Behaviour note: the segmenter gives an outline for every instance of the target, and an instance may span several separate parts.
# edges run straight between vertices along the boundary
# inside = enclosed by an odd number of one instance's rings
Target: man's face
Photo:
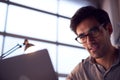
[[[84,40],[86,41],[83,43],[82,42],[83,45],[88,51],[92,57],[98,59],[96,58],[101,58],[105,56],[106,54],[107,56],[107,52],[109,47],[111,43],[110,42],[110,37],[111,33],[109,29],[107,27],[106,29],[102,27],[104,26],[100,24],[100,23],[93,18],[89,18],[87,19],[86,19],[79,24],[76,29],[77,36],[78,35],[82,35],[80,34],[85,35],[87,35]],[[95,35],[91,35],[94,34],[94,30],[93,33],[91,30],[92,33],[89,34],[90,30],[94,29],[94,27],[98,27],[99,32],[98,32],[96,37],[95,38],[96,33]],[[101,25],[101,27],[99,26]],[[81,38],[82,40],[82,37]]]

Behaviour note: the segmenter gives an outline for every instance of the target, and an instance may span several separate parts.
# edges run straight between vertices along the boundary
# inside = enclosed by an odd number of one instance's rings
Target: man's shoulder
[[[87,67],[87,66],[91,65],[92,61],[91,62],[91,57],[87,57],[87,58],[82,60],[76,67],[76,69],[79,69]]]
[[[77,66],[73,69],[72,74],[73,75],[78,74],[80,74],[85,73],[83,72],[90,68],[87,67],[90,66],[91,62],[90,60],[92,59],[90,57],[86,57],[88,58],[84,59],[79,63],[77,64],[79,65],[75,65]]]
[[[78,80],[76,79],[80,80],[79,79],[85,80],[86,79],[82,76],[86,76],[83,74],[87,72],[85,71],[88,71],[90,67],[89,66],[91,63],[91,59],[92,58],[88,57],[87,58],[82,60],[73,70],[69,76],[66,78],[69,80],[73,80],[71,79]],[[79,78],[78,79],[78,77],[79,77]]]
[[[80,64],[87,65],[85,64],[90,64],[92,62],[92,58],[90,56],[88,57],[85,59],[84,58]]]

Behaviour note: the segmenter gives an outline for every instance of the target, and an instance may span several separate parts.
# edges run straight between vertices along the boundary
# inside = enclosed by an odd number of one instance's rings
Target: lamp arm
[[[22,47],[22,45],[18,44],[6,52],[1,54],[1,59],[2,59],[7,56],[11,54],[13,52]]]

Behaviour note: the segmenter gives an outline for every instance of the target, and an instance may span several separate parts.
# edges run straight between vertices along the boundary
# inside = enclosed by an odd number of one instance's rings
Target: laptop
[[[0,80],[58,80],[56,72],[54,70],[49,54],[47,50],[48,49],[43,49],[41,50],[27,54],[25,54],[9,58],[1,60],[0,63]]]

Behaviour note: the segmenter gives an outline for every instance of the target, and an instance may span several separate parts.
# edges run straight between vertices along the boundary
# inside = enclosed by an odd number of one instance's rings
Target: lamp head
[[[30,47],[35,45],[30,43],[29,44],[28,39],[25,39],[24,43],[22,44],[26,46],[25,47],[24,51],[25,51]]]

